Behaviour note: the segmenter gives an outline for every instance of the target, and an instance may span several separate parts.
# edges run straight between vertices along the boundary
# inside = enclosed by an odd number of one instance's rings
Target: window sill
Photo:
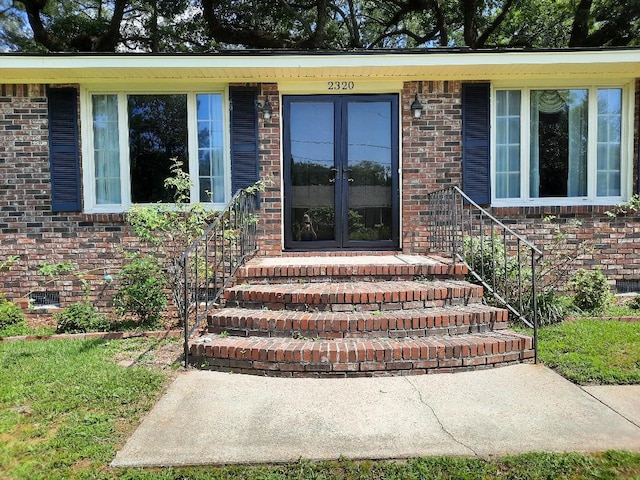
[[[492,204],[489,210],[492,214],[503,217],[508,216],[516,216],[542,218],[549,216],[590,216],[595,215],[597,216],[608,217],[606,212],[611,211],[616,204],[598,205],[589,204],[571,205],[544,205],[536,204],[518,205],[510,204],[506,205],[500,204]]]
[[[97,212],[95,213],[82,213],[80,222],[86,223],[104,223],[125,224],[125,212],[113,213],[101,213]]]

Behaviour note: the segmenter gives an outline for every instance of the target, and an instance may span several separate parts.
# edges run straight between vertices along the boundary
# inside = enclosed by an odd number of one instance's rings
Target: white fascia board
[[[270,81],[332,75],[350,77],[421,79],[431,77],[435,79],[467,79],[488,80],[513,76],[589,76],[618,75],[630,78],[640,77],[640,49],[622,49],[622,50],[518,52],[514,51],[492,52],[449,52],[401,53],[375,52],[356,54],[258,54],[164,55],[142,54],[92,55],[48,55],[40,56],[7,54],[0,56],[0,77],[5,82],[87,82],[121,78],[135,81],[171,79],[197,80],[210,79],[233,82]]]

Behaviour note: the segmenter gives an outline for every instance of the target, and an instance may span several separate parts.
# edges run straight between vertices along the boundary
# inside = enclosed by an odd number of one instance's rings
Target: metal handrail
[[[247,190],[238,190],[233,197],[206,228],[200,237],[196,239],[176,261],[176,278],[181,284],[182,298],[176,299],[177,306],[183,322],[184,332],[184,355],[185,367],[188,367],[189,338],[212,308],[217,305],[221,295],[235,275],[238,268],[257,251],[257,222],[255,193]]]
[[[429,248],[431,252],[450,255],[454,262],[460,262],[467,266],[472,277],[485,288],[496,301],[507,309],[518,319],[533,329],[535,360],[537,364],[538,315],[537,302],[536,267],[543,254],[536,246],[515,232],[476,203],[457,186],[453,186],[427,194],[429,222],[428,228]]]

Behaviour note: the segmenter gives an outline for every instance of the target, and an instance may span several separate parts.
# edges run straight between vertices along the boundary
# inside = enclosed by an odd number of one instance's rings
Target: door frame
[[[371,250],[400,250],[400,183],[399,162],[400,142],[399,125],[400,113],[398,109],[400,95],[393,93],[381,94],[334,94],[282,95],[283,163],[283,217],[284,249],[289,250],[309,251],[322,250],[346,250],[350,249]],[[335,199],[335,240],[331,240],[307,242],[294,240],[292,220],[291,169],[290,163],[285,160],[290,157],[291,143],[291,134],[289,126],[290,110],[291,103],[299,101],[334,103],[334,111],[334,157],[338,163],[347,157],[348,131],[346,113],[348,103],[353,100],[378,101],[386,101],[390,103],[391,111],[391,163],[392,189],[391,208],[392,212],[391,227],[391,240],[348,240],[348,187],[344,187],[344,182],[337,182],[334,193]]]

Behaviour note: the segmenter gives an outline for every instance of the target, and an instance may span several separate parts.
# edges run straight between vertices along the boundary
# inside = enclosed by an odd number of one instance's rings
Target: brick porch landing
[[[482,288],[465,281],[466,268],[440,258],[386,253],[378,255],[370,253],[334,256],[329,254],[315,256],[289,254],[282,257],[254,258],[238,271],[238,283],[223,294],[224,305],[209,316],[207,333],[190,341],[191,362],[199,368],[274,376],[357,376],[418,374],[472,370],[528,361],[534,356],[531,337],[507,330],[507,311],[482,304]]]

